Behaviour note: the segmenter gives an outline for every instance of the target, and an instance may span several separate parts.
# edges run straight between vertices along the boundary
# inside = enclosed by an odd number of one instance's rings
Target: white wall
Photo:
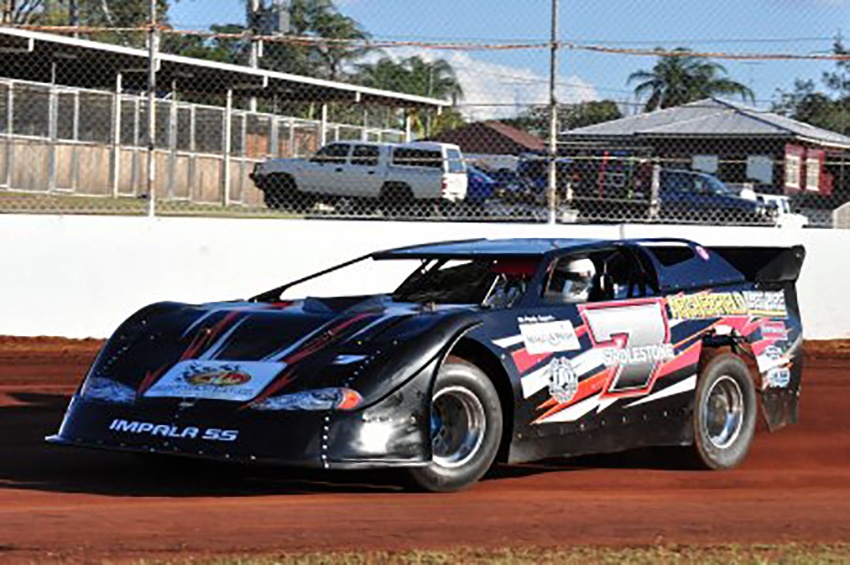
[[[478,237],[583,237],[606,238],[653,236],[686,237],[708,244],[785,245],[804,243],[809,254],[800,281],[800,297],[807,337],[817,339],[850,337],[850,301],[844,298],[845,281],[850,279],[850,261],[846,261],[850,232],[835,230],[783,230],[763,228],[718,228],[671,226],[554,226],[521,224],[417,223],[354,221],[278,220],[1,215],[0,222],[0,335],[87,337],[106,337],[124,318],[143,305],[162,300],[198,302],[246,297],[338,262],[379,249],[432,241]],[[355,291],[372,280],[346,280],[346,292]]]

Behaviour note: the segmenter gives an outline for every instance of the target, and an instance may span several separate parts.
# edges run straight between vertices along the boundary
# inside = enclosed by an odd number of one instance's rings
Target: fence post
[[[551,37],[549,94],[550,102],[549,106],[550,114],[548,149],[548,171],[547,192],[548,224],[555,224],[557,220],[556,216],[557,200],[557,153],[558,119],[557,80],[558,70],[559,0],[552,0],[551,15]],[[572,204],[572,194],[567,194],[567,206],[571,208]]]
[[[327,103],[322,103],[321,109],[320,124],[319,143],[320,147],[324,147],[327,142],[327,133],[326,131],[328,123],[328,107]]]
[[[123,88],[123,74],[119,71],[116,76],[116,80],[113,104],[113,118],[112,131],[113,135],[112,168],[112,176],[111,180],[112,190],[112,197],[117,198],[119,194],[120,171],[121,161],[121,152],[122,102],[121,100]]]
[[[55,60],[51,62],[51,81],[49,89],[48,104],[48,142],[50,146],[48,164],[48,191],[51,192],[56,189],[58,138],[57,124],[58,106],[58,93],[56,83],[56,77],[57,65]]]
[[[155,177],[156,177],[155,160],[156,125],[156,81],[158,44],[157,21],[157,0],[151,0],[150,5],[149,56],[147,95],[148,105],[148,151],[147,174],[147,186],[148,208],[147,213],[149,217],[154,217],[156,212]]]
[[[410,143],[412,140],[412,121],[410,112],[406,108],[405,110],[404,127],[405,143]]]
[[[657,162],[653,164],[652,173],[650,203],[649,215],[651,220],[657,220],[659,217],[659,199],[661,170],[661,165]]]
[[[5,149],[6,169],[6,175],[5,184],[7,188],[12,188],[12,168],[11,164],[13,159],[13,145],[14,123],[14,81],[9,81],[7,92],[7,126],[6,131],[7,141]]]
[[[170,200],[174,198],[174,188],[176,181],[177,153],[177,127],[178,111],[177,88],[176,80],[172,80],[171,89],[171,102],[169,106],[169,119],[168,140],[170,152],[169,159],[169,163],[167,195]]]
[[[222,202],[223,206],[228,206],[230,198],[231,172],[230,156],[232,148],[232,116],[233,94],[232,88],[228,88],[226,95],[226,102],[224,118],[225,122],[224,145],[223,187]]]

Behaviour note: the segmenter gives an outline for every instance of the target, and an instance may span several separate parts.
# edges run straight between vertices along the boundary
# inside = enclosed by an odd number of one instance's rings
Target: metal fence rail
[[[113,198],[144,196],[147,155],[147,103],[143,96],[0,78],[0,187],[12,193]],[[262,203],[262,196],[248,177],[255,164],[269,158],[297,158],[311,155],[325,142],[350,139],[386,142],[404,140],[404,131],[327,122],[323,133],[322,121],[185,102],[173,98],[157,101],[157,128],[155,133],[156,189],[158,197],[166,201],[182,201],[187,203],[254,206]]]

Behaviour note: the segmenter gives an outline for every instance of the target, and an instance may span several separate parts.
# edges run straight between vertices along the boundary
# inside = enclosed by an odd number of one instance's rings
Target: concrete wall
[[[765,228],[720,228],[677,226],[564,226],[454,223],[398,223],[394,222],[104,217],[2,215],[0,225],[0,335],[88,337],[105,337],[127,316],[150,301],[173,300],[196,302],[246,297],[343,260],[378,249],[432,241],[478,237],[590,237],[607,238],[655,236],[686,237],[711,245],[789,245],[802,242],[809,250],[799,287],[807,338],[818,339],[850,337],[850,301],[845,290],[850,276],[848,253],[850,233],[837,230],[784,230]],[[374,290],[375,283],[392,286],[391,273],[371,270],[336,281],[344,293]]]

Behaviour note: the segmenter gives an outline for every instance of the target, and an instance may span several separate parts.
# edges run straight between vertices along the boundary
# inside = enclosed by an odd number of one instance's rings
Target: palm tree
[[[450,100],[456,104],[463,96],[463,90],[452,66],[448,61],[440,59],[429,62],[418,56],[414,56],[397,61],[385,56],[373,64],[362,64],[357,66],[358,70],[356,77],[359,82],[365,86],[446,100]]]
[[[747,86],[725,77],[727,73],[725,67],[706,58],[688,54],[691,50],[684,48],[677,48],[670,55],[660,54],[658,60],[651,70],[639,70],[629,76],[627,83],[640,81],[633,91],[638,98],[648,96],[644,109],[648,111],[676,106],[713,96],[724,95],[738,96],[745,100],[754,100],[754,93]],[[665,50],[658,48],[662,54]]]

